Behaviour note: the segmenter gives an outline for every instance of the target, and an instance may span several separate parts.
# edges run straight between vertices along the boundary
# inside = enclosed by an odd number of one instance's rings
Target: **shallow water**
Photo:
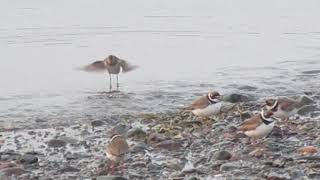
[[[250,94],[259,98],[280,95],[298,96],[307,93],[319,93],[320,45],[320,26],[317,22],[319,1],[267,1],[263,2],[249,1],[203,1],[195,3],[191,1],[175,1],[145,0],[137,2],[117,1],[60,1],[44,2],[38,0],[30,2],[0,1],[0,17],[2,17],[0,29],[0,63],[0,123],[7,127],[45,127],[57,124],[68,124],[96,119],[107,119],[111,122],[116,122],[120,118],[147,112],[162,112],[176,110],[212,88],[224,93],[236,92]],[[89,74],[74,70],[78,67],[96,60],[102,59],[110,54],[114,54],[139,66],[138,70],[120,76],[122,93],[111,95],[104,93],[108,86],[107,75]]]

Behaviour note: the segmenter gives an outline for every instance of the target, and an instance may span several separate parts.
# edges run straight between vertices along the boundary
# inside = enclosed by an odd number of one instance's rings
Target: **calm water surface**
[[[318,23],[320,1],[275,0],[265,1],[214,1],[210,0],[198,1],[185,0],[177,1],[165,0],[119,1],[85,0],[53,1],[16,1],[2,0],[0,4],[1,23],[0,28],[0,83],[0,123],[4,126],[17,126],[30,127],[35,123],[45,126],[49,124],[62,123],[70,124],[81,121],[110,118],[116,119],[123,115],[147,112],[159,112],[176,109],[211,89],[217,89],[223,93],[236,92],[252,94],[260,98],[276,95],[299,95],[305,92],[319,93],[320,47],[320,23]],[[120,76],[122,93],[110,97],[102,92],[108,89],[108,80],[106,75],[98,74],[89,74],[74,70],[78,67],[96,60],[101,60],[111,53],[141,67],[137,70]],[[247,85],[254,87],[249,91],[242,87]]]

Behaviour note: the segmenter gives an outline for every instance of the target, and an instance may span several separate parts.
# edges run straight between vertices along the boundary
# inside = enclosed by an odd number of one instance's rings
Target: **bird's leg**
[[[116,165],[114,161],[112,161],[111,166],[111,174],[114,175],[115,171],[115,167]]]
[[[124,173],[124,165],[121,161],[120,164],[120,169],[122,173],[123,175]]]
[[[258,143],[256,138],[250,138],[250,144],[254,146],[256,146]]]
[[[116,75],[117,79],[117,91],[119,91],[119,85],[118,78],[118,74]]]
[[[112,90],[112,82],[111,73],[109,73],[109,92],[113,91]]]
[[[241,119],[242,119],[242,115],[243,113],[240,107],[240,104],[237,104],[236,106],[238,114],[239,112],[240,118]]]

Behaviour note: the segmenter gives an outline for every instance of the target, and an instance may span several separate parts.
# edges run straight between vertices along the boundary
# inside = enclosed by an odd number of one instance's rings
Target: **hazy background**
[[[126,92],[135,92],[151,90],[176,89],[181,93],[193,85],[197,87],[189,91],[201,90],[205,92],[213,86],[228,91],[235,89],[222,87],[232,83],[261,86],[265,84],[254,80],[275,75],[285,83],[280,86],[298,89],[309,86],[300,83],[308,83],[317,86],[319,82],[316,78],[309,81],[293,79],[296,74],[303,71],[319,69],[320,55],[320,1],[278,0],[259,1],[253,0],[230,1],[204,0],[200,1],[188,0],[175,1],[171,0],[140,0],[136,1],[120,0],[111,1],[107,0],[54,0],[49,1],[39,0],[28,1],[8,0],[0,0],[0,7],[0,83],[0,118],[23,118],[27,116],[45,116],[54,111],[58,116],[73,108],[70,103],[78,107],[77,113],[84,110],[82,105],[78,105],[83,99],[76,101],[71,100],[86,96],[88,92],[93,93],[108,89],[107,75],[91,74],[74,70],[75,68],[97,60],[102,60],[111,53],[141,67],[137,70],[120,76],[122,90]],[[60,111],[55,111],[58,106]]]

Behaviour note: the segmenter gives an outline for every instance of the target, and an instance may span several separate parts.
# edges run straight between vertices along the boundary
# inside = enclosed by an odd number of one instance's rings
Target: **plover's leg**
[[[116,164],[113,160],[112,162],[111,167],[111,173],[113,176],[115,172],[115,168]]]
[[[112,82],[111,73],[109,73],[109,92],[113,91],[112,90]]]
[[[120,162],[120,169],[122,174],[124,174],[124,163],[122,162]]]
[[[118,78],[118,74],[116,75],[117,79],[117,91],[119,91],[119,85]]]

